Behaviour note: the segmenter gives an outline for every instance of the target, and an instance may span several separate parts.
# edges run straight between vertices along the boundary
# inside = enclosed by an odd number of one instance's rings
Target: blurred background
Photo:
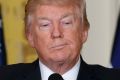
[[[120,23],[119,18],[120,4],[120,0],[87,0],[87,13],[90,24],[89,36],[87,41],[83,47],[82,54],[83,57],[86,62],[90,64],[98,64],[102,65],[106,67],[110,67],[119,68],[120,66]],[[27,42],[27,41],[24,34],[24,7],[26,3],[27,0],[0,0],[0,65],[14,64],[18,63],[22,63],[22,62],[26,63],[34,61],[37,57],[36,53],[35,53],[34,49],[31,48]]]

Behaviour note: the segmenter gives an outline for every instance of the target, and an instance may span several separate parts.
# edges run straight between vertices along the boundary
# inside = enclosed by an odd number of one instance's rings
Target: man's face
[[[36,50],[38,54],[39,58],[42,62],[47,64],[58,63],[68,63],[77,61],[77,60],[79,57],[80,51],[82,47],[82,44],[86,41],[87,35],[87,29],[84,29],[83,25],[82,27],[82,23],[81,19],[76,16],[75,13],[74,9],[71,7],[64,6],[64,7],[49,5],[43,5],[41,6],[37,6],[36,10],[33,15],[34,18],[33,19],[32,24],[29,35],[28,34],[28,39],[30,43]]]

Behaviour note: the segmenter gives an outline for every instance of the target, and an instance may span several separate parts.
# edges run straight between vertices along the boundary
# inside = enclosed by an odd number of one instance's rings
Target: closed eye
[[[48,24],[41,24],[40,27],[48,27],[50,25]]]
[[[73,22],[64,22],[64,24],[71,24]]]
[[[39,25],[38,23],[39,29],[43,30],[47,30],[51,28],[51,23],[39,23]]]
[[[61,25],[64,27],[71,27],[72,25],[72,21],[62,21]]]

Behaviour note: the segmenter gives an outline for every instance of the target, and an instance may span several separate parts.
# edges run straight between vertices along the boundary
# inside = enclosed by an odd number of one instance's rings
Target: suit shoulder
[[[92,73],[98,77],[100,77],[104,79],[111,80],[116,80],[120,79],[119,73],[120,75],[120,69],[117,69],[109,68],[99,65],[89,65],[89,69],[90,69]]]
[[[23,80],[20,78],[23,78],[27,76],[25,75],[30,75],[32,73],[38,68],[39,64],[38,60],[37,60],[32,63],[22,63],[10,65],[0,67],[0,80],[14,80],[18,79],[19,80]]]
[[[20,67],[20,69],[24,68],[31,65],[29,64],[31,63],[18,63],[20,64],[15,64],[3,66],[0,67],[0,72],[6,70],[10,71],[11,70],[16,70],[17,68],[17,71]]]
[[[25,74],[29,74],[30,70],[33,69],[33,64],[31,63],[18,63],[20,64],[15,64],[11,65],[3,66],[0,67],[0,79],[5,80],[13,80],[20,76]]]
[[[18,71],[31,69],[35,67],[37,64],[38,66],[38,59],[36,60],[32,63],[21,63],[9,65],[3,66],[0,67],[0,73],[3,71],[9,72],[10,71]]]
[[[84,59],[81,59],[81,65],[80,70],[81,68],[81,73],[86,75],[87,74],[90,76],[94,77],[92,78],[97,78],[95,80],[99,79],[100,80],[118,80],[119,79],[120,80],[120,75],[119,77],[120,71],[120,69],[117,69],[109,68],[99,65],[93,64],[95,65],[91,64],[87,64],[87,63],[82,60]]]
[[[120,69],[117,69],[105,67],[97,64],[91,65],[92,64],[88,64],[89,68],[92,69],[96,70],[97,72],[97,70],[100,71],[107,72],[111,72],[112,70],[112,72],[116,71],[120,71]]]
[[[98,70],[103,71],[108,71],[112,69],[110,68],[109,68],[96,64],[90,64],[86,63],[82,58],[81,61],[81,67],[82,67],[86,70],[91,70],[89,71],[94,70],[92,71],[96,70],[94,71],[100,71]]]
[[[105,67],[97,64],[87,64],[89,69],[100,72],[105,72],[103,73],[108,72],[120,72],[120,69],[117,69]]]

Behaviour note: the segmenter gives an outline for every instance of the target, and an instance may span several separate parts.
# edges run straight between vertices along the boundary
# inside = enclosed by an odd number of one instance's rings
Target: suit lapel
[[[96,75],[94,72],[94,68],[91,68],[91,66],[87,64],[83,61],[82,56],[81,58],[81,62],[79,71],[78,75],[77,80],[100,80],[96,78],[98,77],[94,76]]]
[[[28,65],[30,66],[26,66],[24,69],[23,73],[21,74],[24,74],[20,76],[16,79],[19,80],[41,80],[41,76],[39,66],[39,60],[36,60],[36,61],[30,64]]]

